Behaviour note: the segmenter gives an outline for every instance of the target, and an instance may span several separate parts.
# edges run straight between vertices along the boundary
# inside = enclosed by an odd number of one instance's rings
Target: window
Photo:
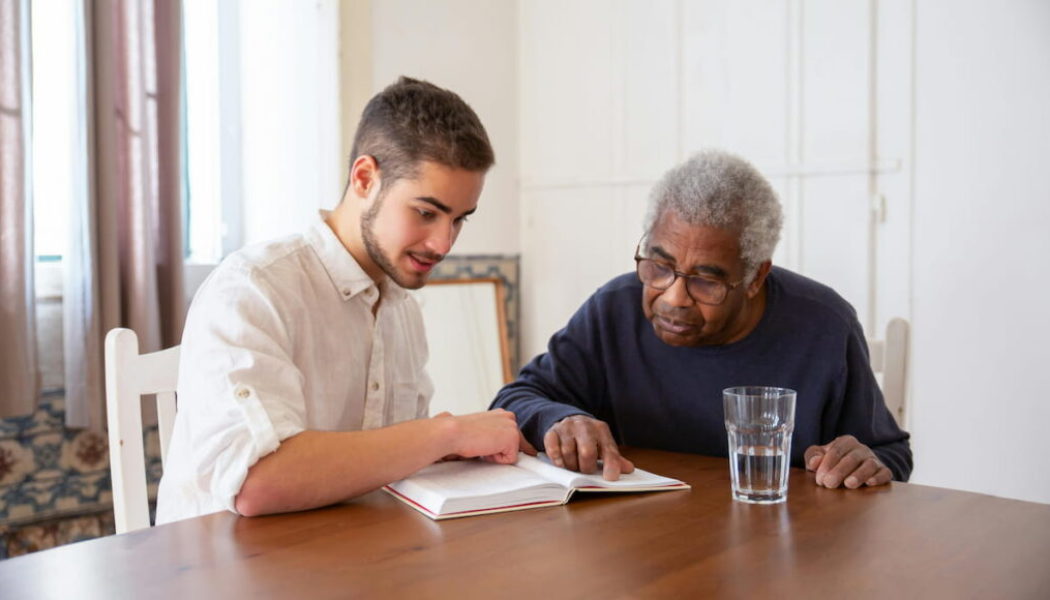
[[[35,251],[39,263],[58,263],[64,255],[69,237],[71,198],[87,193],[86,136],[86,92],[84,80],[84,3],[32,0],[31,37],[32,100],[31,147]],[[187,0],[184,4],[185,67],[183,71],[186,114],[184,119],[186,150],[184,163],[187,203],[185,249],[189,262],[214,263],[224,254],[224,243],[239,245],[237,233],[223,227],[230,210],[222,207],[223,175],[229,173],[231,159],[222,155],[221,131],[236,132],[235,119],[220,120],[220,70],[231,62],[218,59],[236,49],[236,40],[221,40],[219,16],[235,17],[236,3],[205,0]],[[44,268],[43,278],[50,278]]]
[[[190,0],[183,4],[184,70],[186,153],[185,157],[187,210],[187,218],[184,223],[187,233],[186,253],[189,262],[206,263],[213,262],[220,257],[221,229],[219,145],[217,8],[214,3]]]
[[[33,200],[35,251],[38,261],[57,263],[66,252],[66,241],[69,236],[69,216],[71,201],[75,194],[86,193],[86,166],[84,162],[84,90],[82,42],[83,4],[78,2],[56,2],[33,0],[31,24],[32,115],[31,126],[32,196]]]
[[[240,67],[239,3],[208,0],[186,0],[183,4],[184,71],[186,153],[185,162],[186,176],[187,216],[185,220],[187,261],[192,265],[216,264],[221,258],[241,246],[240,201],[241,164],[239,71]]]

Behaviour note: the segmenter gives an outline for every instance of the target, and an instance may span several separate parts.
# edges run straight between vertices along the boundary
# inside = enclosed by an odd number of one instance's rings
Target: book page
[[[602,488],[609,491],[657,488],[680,484],[684,485],[681,481],[661,476],[636,467],[632,473],[622,474],[617,481],[607,481],[602,476],[599,462],[599,472],[595,474],[583,474],[555,466],[544,453],[540,453],[536,458],[520,453],[517,465],[521,468],[532,472],[548,480],[569,488]]]
[[[503,465],[476,460],[437,462],[401,481],[393,483],[389,487],[421,505],[432,513],[441,514],[471,510],[479,510],[539,502],[564,501],[570,492],[566,487],[512,465]]]

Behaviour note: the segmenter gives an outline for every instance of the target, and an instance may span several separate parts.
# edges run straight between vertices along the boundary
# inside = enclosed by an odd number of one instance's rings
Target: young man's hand
[[[451,427],[450,454],[464,458],[484,458],[489,461],[504,464],[513,464],[517,459],[519,449],[526,451],[531,448],[526,441],[522,447],[523,439],[517,427],[515,415],[511,412],[501,409],[496,409],[490,411],[454,416],[447,412],[436,415],[434,419],[447,419]]]

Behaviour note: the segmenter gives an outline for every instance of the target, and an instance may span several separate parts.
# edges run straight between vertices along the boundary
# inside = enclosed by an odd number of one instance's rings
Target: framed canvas
[[[503,282],[496,278],[472,278],[451,280],[436,280],[412,292],[422,310],[429,350],[428,372],[433,380],[434,390],[430,411],[431,416],[444,411],[460,414],[485,410],[500,388],[512,378],[507,334]]]

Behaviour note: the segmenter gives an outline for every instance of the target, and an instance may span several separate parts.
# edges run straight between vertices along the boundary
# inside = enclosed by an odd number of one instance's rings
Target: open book
[[[623,474],[618,481],[607,481],[599,474],[591,475],[574,472],[553,465],[543,453],[535,458],[521,453],[515,465],[504,465],[474,460],[441,462],[431,465],[404,479],[384,487],[384,490],[433,519],[444,519],[565,504],[575,491],[588,492],[626,492],[659,491],[689,489],[689,485],[681,481],[657,475],[637,468],[631,474]]]

